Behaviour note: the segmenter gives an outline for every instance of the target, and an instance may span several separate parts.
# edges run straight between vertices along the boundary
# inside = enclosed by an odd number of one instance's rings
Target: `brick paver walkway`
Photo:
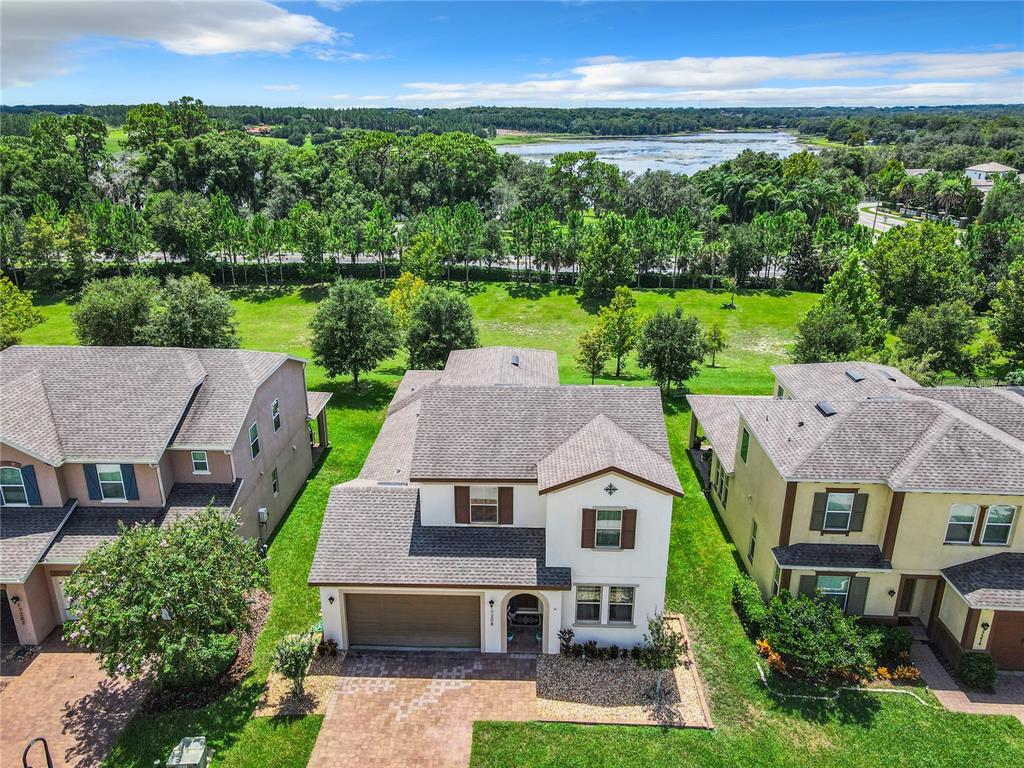
[[[1002,714],[1015,716],[1024,724],[1024,675],[1011,673],[999,673],[995,694],[962,689],[938,659],[927,643],[915,640],[912,646],[912,656],[923,678],[944,708],[953,711],[980,714]]]
[[[142,700],[145,690],[143,685],[111,681],[100,669],[93,654],[70,650],[60,639],[51,638],[23,669],[10,668],[13,675],[2,677],[6,685],[0,693],[0,768],[20,768],[22,751],[29,740],[37,736],[46,737],[55,766],[74,766],[78,768],[98,765]],[[37,746],[33,752],[32,765],[45,765],[42,748]]]
[[[309,763],[309,768],[339,768],[343,766],[360,766],[364,768],[395,768],[418,765],[434,768],[466,768],[470,755],[474,720],[528,720],[536,718],[535,661],[531,658],[465,653],[349,653]]]

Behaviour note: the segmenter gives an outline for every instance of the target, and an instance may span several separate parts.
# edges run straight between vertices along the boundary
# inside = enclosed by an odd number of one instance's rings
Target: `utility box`
[[[165,764],[169,768],[207,768],[209,756],[205,737],[186,737],[173,749]]]

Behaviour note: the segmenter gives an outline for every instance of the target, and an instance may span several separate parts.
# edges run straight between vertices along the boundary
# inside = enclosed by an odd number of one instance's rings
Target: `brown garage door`
[[[346,593],[346,612],[350,646],[385,646],[439,648],[480,648],[480,600],[479,596],[451,595],[382,594],[366,594]]]
[[[997,611],[994,616],[990,646],[990,650],[998,668],[1009,670],[1024,670],[1024,612]]]

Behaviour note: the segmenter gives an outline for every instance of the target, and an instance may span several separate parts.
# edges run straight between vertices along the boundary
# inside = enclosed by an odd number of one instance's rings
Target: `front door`
[[[67,576],[53,576],[52,580],[60,616],[61,624],[76,618],[76,614],[64,591],[63,586]]]
[[[912,578],[905,581],[900,603],[899,610],[899,614],[910,614],[912,610],[917,580]]]

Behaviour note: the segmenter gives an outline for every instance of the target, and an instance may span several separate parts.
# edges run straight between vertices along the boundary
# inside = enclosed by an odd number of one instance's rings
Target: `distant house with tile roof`
[[[689,395],[692,412],[690,443],[710,497],[739,549],[744,565],[767,595],[785,589],[834,601],[849,613],[887,624],[919,622],[953,664],[967,650],[990,653],[1002,669],[1024,669],[1024,528],[1019,524],[1024,498],[1024,392],[1010,388],[922,387],[895,369],[865,361],[774,366],[774,395],[755,397]]]
[[[525,348],[493,347],[452,351],[443,371],[408,371],[396,391],[383,426],[357,479],[332,489],[309,580],[320,589],[325,634],[343,647],[466,648],[492,652],[558,652],[558,630],[572,628],[578,640],[629,647],[641,641],[649,618],[663,609],[672,503],[683,492],[671,461],[659,389],[650,387],[560,386],[555,352]]]
[[[14,346],[0,352],[0,584],[3,592],[0,610],[5,629],[13,623],[22,644],[38,644],[73,612],[62,594],[63,580],[91,549],[118,536],[119,525],[148,522],[163,526],[210,506],[240,515],[240,535],[268,537],[309,475],[315,454],[328,443],[324,408],[330,394],[306,391],[303,360],[284,354],[241,350],[126,347]]]

